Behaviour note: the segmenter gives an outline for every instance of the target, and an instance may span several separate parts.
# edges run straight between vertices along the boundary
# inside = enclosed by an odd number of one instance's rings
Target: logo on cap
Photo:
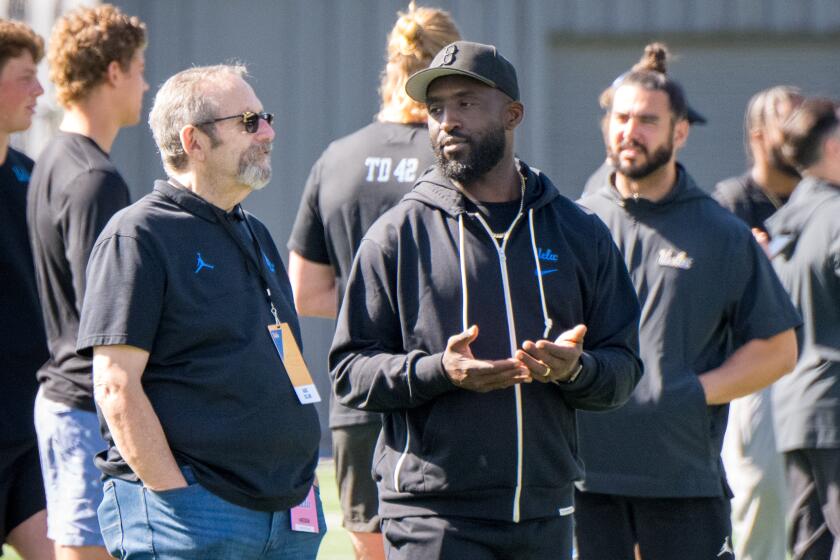
[[[450,65],[454,63],[456,59],[455,55],[458,51],[458,47],[454,44],[450,44],[446,49],[444,54],[445,54],[442,61],[441,66],[446,65]]]

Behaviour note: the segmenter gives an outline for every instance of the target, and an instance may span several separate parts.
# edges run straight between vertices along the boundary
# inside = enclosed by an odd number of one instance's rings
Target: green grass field
[[[319,466],[317,471],[328,530],[319,550],[318,560],[352,560],[354,556],[348,534],[340,525],[341,517],[332,461],[324,461]],[[18,555],[8,547],[4,547],[4,560],[20,560]]]

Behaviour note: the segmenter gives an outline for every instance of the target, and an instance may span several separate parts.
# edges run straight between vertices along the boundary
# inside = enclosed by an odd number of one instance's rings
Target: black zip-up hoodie
[[[374,459],[374,475],[380,486],[381,516],[442,515],[513,521],[572,513],[572,482],[583,475],[577,452],[575,409],[604,410],[622,405],[642,375],[638,351],[638,302],[621,256],[602,222],[562,196],[544,175],[519,163],[526,180],[525,211],[518,216],[501,245],[492,238],[481,217],[466,210],[464,196],[435,168],[426,173],[407,196],[373,225],[362,242],[350,276],[330,356],[330,366],[337,398],[345,405],[384,413],[384,425]],[[470,350],[477,359],[507,359],[526,340],[551,339],[580,322],[587,325],[581,375],[571,384],[532,383],[482,394],[454,387],[440,362],[449,337],[476,323],[480,331]]]

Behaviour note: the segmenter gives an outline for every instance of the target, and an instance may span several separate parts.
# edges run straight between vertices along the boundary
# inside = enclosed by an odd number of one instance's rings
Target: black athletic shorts
[[[382,524],[386,556],[390,560],[570,560],[572,556],[572,516],[557,516],[527,520],[518,523],[454,517],[419,516],[383,520]]]
[[[46,508],[46,501],[37,446],[37,442],[33,441],[29,443],[0,451],[0,545],[5,542],[6,536],[16,527],[38,512]]]
[[[343,517],[342,526],[351,532],[374,533],[380,532],[380,520],[378,514],[378,490],[372,475],[372,465],[374,449],[381,429],[381,422],[365,424],[332,428],[333,449],[337,484]]]
[[[575,529],[579,560],[634,560],[634,544],[638,543],[643,560],[734,560],[731,537],[730,504],[726,497],[690,498],[640,498],[600,494],[588,492],[575,492]]]

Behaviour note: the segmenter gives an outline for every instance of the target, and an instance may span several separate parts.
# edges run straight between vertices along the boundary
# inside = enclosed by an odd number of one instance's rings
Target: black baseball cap
[[[428,68],[417,72],[410,77],[405,86],[406,92],[411,98],[425,104],[428,85],[435,79],[449,75],[462,75],[472,78],[501,91],[516,101],[520,99],[516,71],[512,64],[498,52],[495,46],[466,41],[458,41],[448,45],[439,51]]]
[[[689,105],[687,105],[687,119],[690,124],[707,124],[707,119],[703,115],[694,109]]]

